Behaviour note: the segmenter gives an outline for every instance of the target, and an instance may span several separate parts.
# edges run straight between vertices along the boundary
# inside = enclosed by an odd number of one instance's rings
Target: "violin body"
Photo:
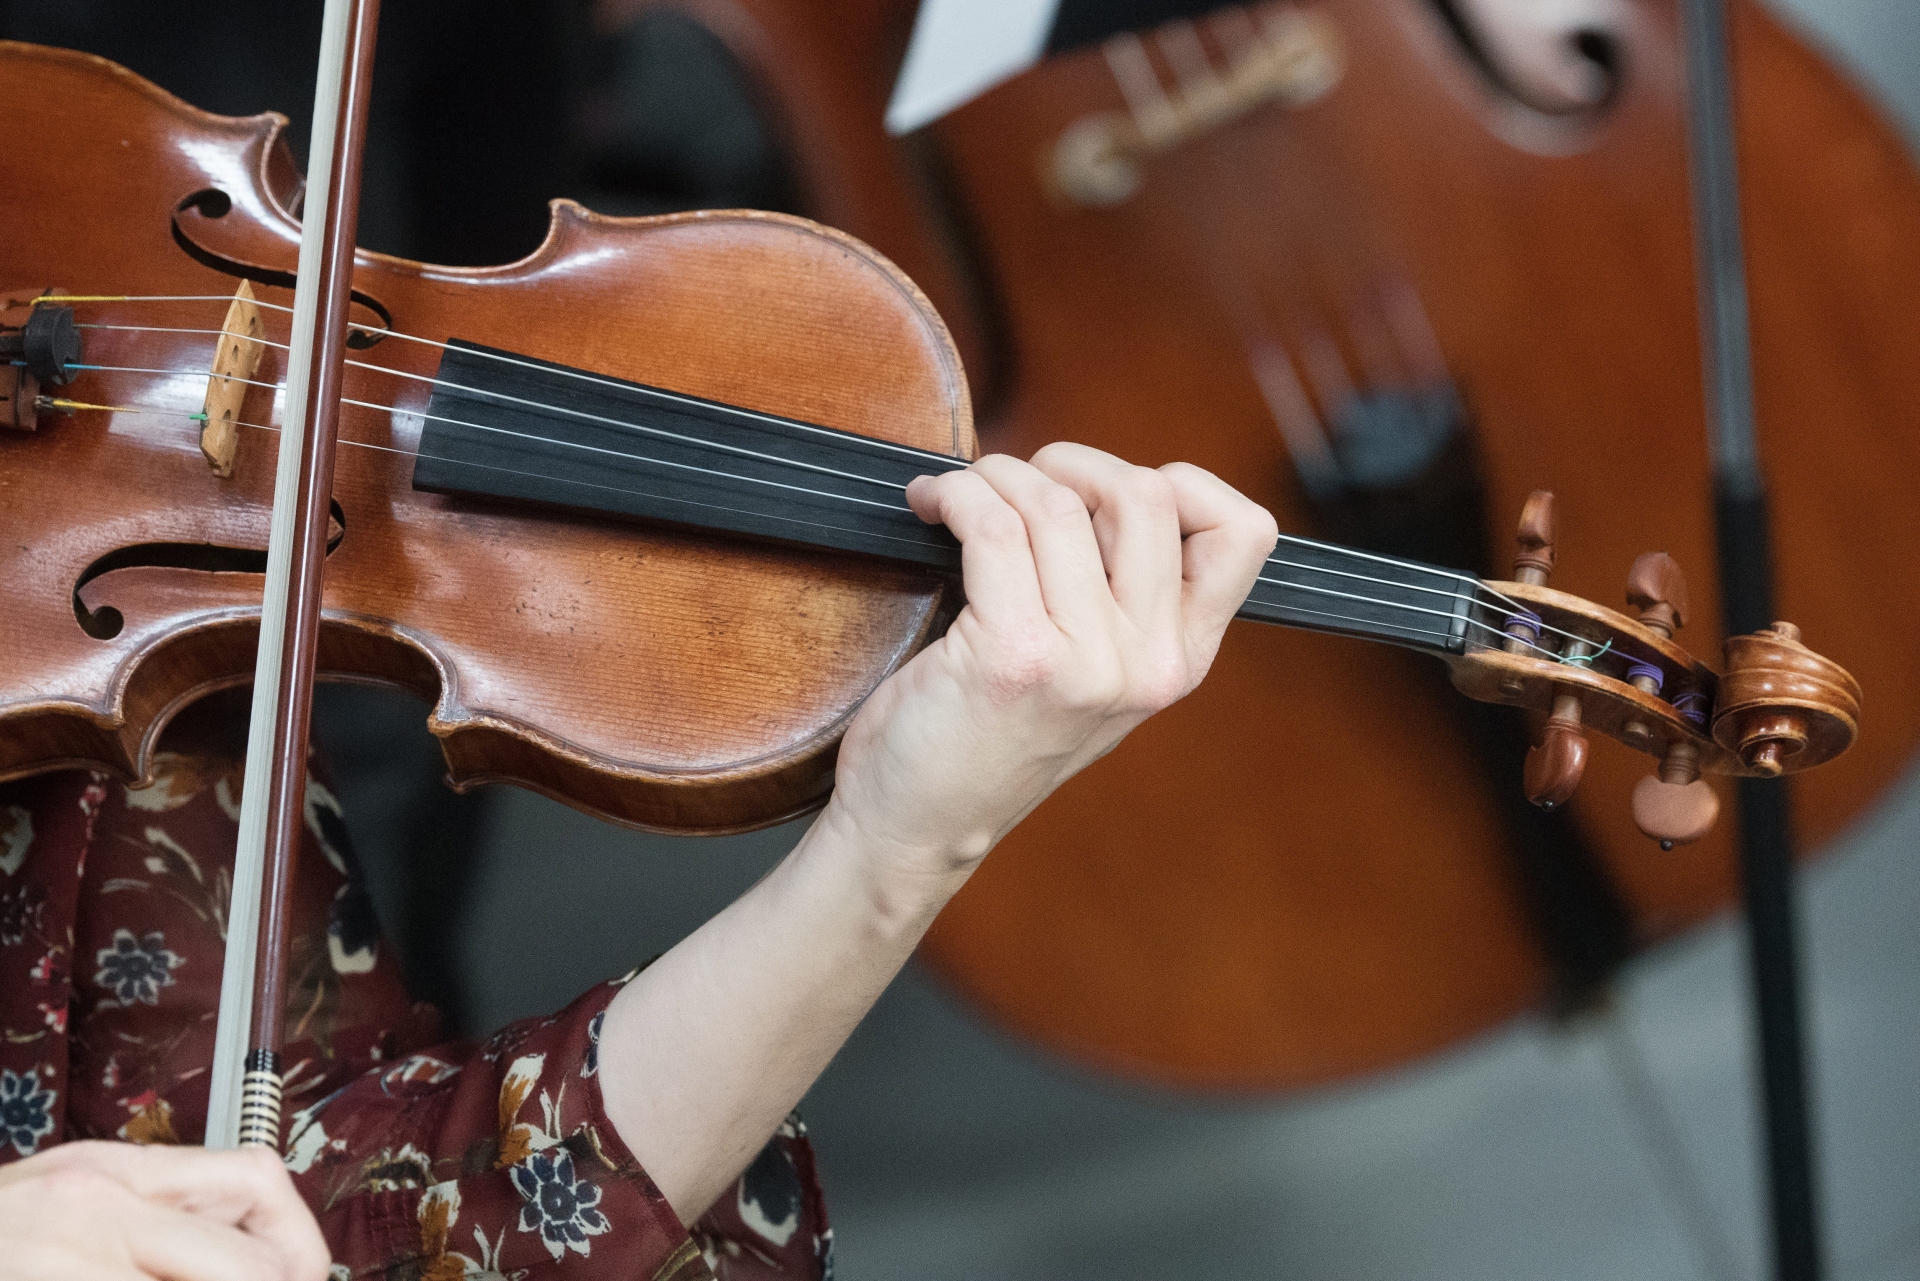
[[[1017,453],[1060,436],[1151,464],[1179,456],[1213,470],[1305,534],[1315,521],[1248,351],[1264,342],[1310,374],[1316,346],[1374,390],[1417,387],[1421,354],[1392,338],[1382,293],[1411,292],[1473,420],[1492,547],[1510,546],[1512,514],[1533,487],[1552,488],[1568,515],[1556,584],[1592,600],[1619,602],[1625,568],[1641,552],[1670,551],[1694,583],[1689,645],[1708,649],[1720,632],[1678,38],[1670,3],[1632,4],[1620,42],[1622,77],[1603,110],[1557,118],[1520,106],[1473,66],[1426,0],[1323,0],[1308,7],[1338,28],[1344,65],[1338,84],[1305,106],[1272,105],[1142,164],[1139,190],[1107,208],[1073,203],[1048,178],[1060,141],[1080,120],[1129,108],[1101,49],[1051,59],[899,143],[880,124],[916,6],[880,0],[845,6],[832,28],[791,0],[670,0],[721,36],[762,87],[814,215],[869,240],[915,275],[949,318],[973,374],[984,448]],[[1388,1066],[1447,1045],[1541,1002],[1549,981],[1506,850],[1507,836],[1466,737],[1428,673],[1304,633],[1234,628],[1205,684],[1041,805],[940,917],[924,951],[959,988],[1011,1029],[1083,1062],[1172,1084],[1261,1089],[1303,1086]],[[1761,459],[1772,485],[1777,609],[1821,638],[1872,694],[1875,727],[1845,764],[1794,786],[1795,840],[1817,850],[1895,781],[1920,741],[1920,696],[1903,642],[1920,621],[1909,569],[1920,543],[1903,479],[1920,467],[1920,409],[1911,356],[1920,346],[1920,182],[1899,140],[1861,96],[1755,4],[1733,5]],[[1735,898],[1731,826],[1677,854],[1659,850],[1626,817],[1641,764],[1618,754],[1596,761],[1570,811],[1623,898],[1632,949],[1672,936]],[[1325,422],[1340,408],[1329,388],[1304,379],[1310,408]],[[1178,92],[1169,53],[1146,44],[1168,93]],[[611,17],[653,5],[612,0]]]
[[[950,592],[943,577],[862,559],[687,534],[575,513],[504,508],[412,488],[412,458],[442,341],[456,338],[964,458],[974,450],[968,392],[952,342],[930,304],[898,270],[850,238],[796,218],[745,213],[615,221],[557,201],[547,241],[524,261],[494,269],[450,269],[362,253],[355,266],[353,322],[394,332],[361,333],[344,396],[396,411],[344,405],[318,661],[323,678],[386,681],[429,698],[455,787],[510,780],[630,825],[682,833],[757,828],[818,806],[830,790],[838,735],[862,699],[940,627]],[[89,303],[84,331],[86,364],[172,373],[89,372],[58,393],[132,412],[40,412],[36,431],[0,429],[0,574],[10,605],[0,616],[0,779],[72,765],[146,778],[159,729],[193,698],[252,678],[278,436],[242,426],[229,477],[218,477],[201,452],[198,425],[223,302]],[[70,294],[231,296],[243,275],[262,299],[291,303],[301,186],[274,115],[235,120],[202,113],[98,57],[0,43],[0,79],[47,167],[37,178],[16,167],[0,240],[0,293],[17,306],[51,288]],[[285,352],[271,346],[244,392],[238,422],[273,426]],[[266,339],[286,341],[288,317],[267,312]]]

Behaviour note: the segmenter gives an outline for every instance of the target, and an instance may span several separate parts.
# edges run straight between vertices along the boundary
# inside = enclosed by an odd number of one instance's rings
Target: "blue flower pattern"
[[[524,1201],[517,1224],[520,1232],[538,1231],[553,1260],[560,1261],[568,1248],[585,1257],[591,1253],[588,1237],[609,1231],[609,1220],[596,1208],[602,1191],[590,1181],[577,1179],[572,1156],[562,1148],[534,1153],[510,1168],[513,1185]]]
[[[174,983],[171,971],[183,963],[184,959],[166,948],[162,932],[152,932],[138,938],[129,930],[119,929],[114,934],[112,946],[98,950],[96,961],[101,968],[93,979],[98,985],[112,992],[122,1005],[130,1006],[137,1003],[157,1006],[159,989]]]
[[[43,1138],[52,1133],[54,1126],[52,1107],[57,1095],[53,1088],[40,1088],[38,1068],[17,1074],[10,1070],[0,1069],[0,1142],[10,1142],[22,1157],[34,1154]]]

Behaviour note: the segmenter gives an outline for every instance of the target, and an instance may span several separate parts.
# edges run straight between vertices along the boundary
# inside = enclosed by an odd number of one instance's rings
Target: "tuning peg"
[[[1627,577],[1626,600],[1637,612],[1639,622],[1664,638],[1670,638],[1683,627],[1690,609],[1684,576],[1678,563],[1664,551],[1642,554],[1634,562]],[[1658,696],[1662,687],[1662,675],[1656,666],[1635,662],[1629,670],[1629,682],[1643,692]],[[1636,719],[1624,725],[1624,732],[1637,743],[1645,743],[1652,735],[1646,722]]]
[[[1549,491],[1537,490],[1532,492],[1523,507],[1516,536],[1518,548],[1513,564],[1513,580],[1532,586],[1543,586],[1546,582],[1554,562],[1553,494]],[[1503,647],[1510,653],[1525,654],[1538,652],[1541,629],[1540,617],[1532,611],[1518,608],[1505,622],[1503,629],[1507,636]],[[1509,678],[1502,688],[1510,695],[1518,695],[1523,687],[1517,678]]]
[[[1626,599],[1638,612],[1638,622],[1669,639],[1683,627],[1690,609],[1684,576],[1678,563],[1664,551],[1640,555],[1632,565],[1627,579]]]
[[[1552,712],[1543,728],[1541,742],[1529,750],[1524,765],[1524,787],[1527,800],[1541,808],[1551,810],[1563,804],[1572,797],[1583,775],[1588,755],[1588,744],[1582,729],[1582,708],[1577,695],[1563,692],[1556,695]]]
[[[1523,508],[1517,533],[1518,551],[1514,559],[1513,580],[1533,586],[1541,586],[1546,583],[1554,564],[1554,499],[1551,491],[1535,490],[1529,496]]]
[[[1701,839],[1713,828],[1718,816],[1720,800],[1705,780],[1699,777],[1698,748],[1683,740],[1670,746],[1658,773],[1641,779],[1632,793],[1631,810],[1637,827],[1666,850]]]

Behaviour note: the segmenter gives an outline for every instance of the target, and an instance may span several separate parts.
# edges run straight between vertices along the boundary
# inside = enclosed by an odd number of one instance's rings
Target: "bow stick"
[[[287,914],[304,811],[308,739],[354,251],[364,136],[378,17],[378,0],[327,0],[324,17],[273,511],[206,1135],[208,1147],[280,1146],[280,1052],[285,993]]]

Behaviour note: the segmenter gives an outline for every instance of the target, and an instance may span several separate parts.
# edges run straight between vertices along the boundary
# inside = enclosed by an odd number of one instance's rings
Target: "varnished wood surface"
[[[458,785],[511,778],[631,823],[679,831],[767,824],[817,804],[827,790],[838,729],[863,696],[926,639],[943,590],[922,575],[802,553],[549,514],[491,510],[413,491],[408,482],[419,419],[347,406],[341,438],[401,452],[342,446],[334,489],[346,530],[328,561],[320,662],[329,675],[396,680],[437,698],[433,719]],[[974,449],[967,387],[944,326],[907,278],[852,239],[794,218],[746,214],[610,221],[557,201],[548,240],[524,262],[487,270],[436,268],[362,254],[354,286],[386,307],[397,331],[436,341],[454,337],[951,454]],[[93,404],[174,408],[181,416],[82,413],[0,441],[1,677],[0,778],[81,759],[140,774],[157,724],[196,693],[249,675],[262,581],[258,574],[152,567],[111,570],[85,585],[85,604],[121,610],[126,626],[108,641],[84,633],[70,603],[76,581],[98,557],[132,544],[171,543],[263,550],[276,437],[242,427],[232,478],[213,476],[186,415],[201,409],[215,337],[88,330],[88,363],[184,371],[176,377],[87,373],[66,390]],[[56,285],[71,294],[233,294],[234,277],[195,262],[175,244],[169,216],[188,195],[215,187],[232,199],[224,217],[181,213],[181,232],[209,254],[284,272],[293,268],[299,230],[277,199],[292,194],[275,116],[232,121],[199,113],[101,59],[0,44],[0,79],[60,180],[20,184],[0,228],[0,288],[19,298]],[[218,330],[227,304],[80,304],[86,322]],[[346,396],[419,410],[428,398],[424,381],[349,367]],[[349,357],[418,376],[432,373],[438,349],[391,336]],[[273,394],[251,388],[242,421],[277,422]],[[283,377],[283,353],[262,361],[261,381]],[[285,341],[286,315],[268,311],[268,338]],[[290,303],[291,290],[255,286],[263,302]]]
[[[1342,33],[1346,75],[1326,96],[1298,110],[1275,106],[1147,164],[1142,190],[1111,210],[1071,208],[1040,181],[1056,138],[1078,118],[1125,105],[1097,49],[1048,63],[965,106],[902,150],[879,127],[910,4],[863,3],[830,24],[795,0],[674,0],[710,23],[762,77],[817,213],[914,267],[941,309],[1005,340],[983,367],[982,444],[1016,453],[1062,436],[1151,463],[1184,457],[1273,507],[1288,531],[1312,532],[1284,447],[1247,365],[1248,312],[1293,356],[1318,331],[1358,370],[1382,323],[1355,299],[1397,281],[1420,297],[1480,431],[1493,547],[1510,546],[1512,516],[1536,487],[1559,495],[1558,589],[1617,606],[1636,556],[1665,549],[1686,569],[1697,608],[1681,643],[1712,656],[1720,638],[1677,36],[1668,0],[1629,5],[1621,92],[1597,119],[1548,119],[1502,98],[1464,58],[1425,0],[1319,0]],[[1393,1064],[1468,1036],[1539,1001],[1547,978],[1524,921],[1493,807],[1430,679],[1361,645],[1244,626],[1231,630],[1208,682],[1053,797],[1012,835],[933,928],[926,953],[1005,1026],[1082,1061],[1167,1082],[1248,1089],[1307,1085]],[[1796,840],[1813,852],[1873,802],[1908,763],[1920,733],[1920,693],[1905,645],[1920,615],[1910,572],[1920,541],[1903,482],[1919,466],[1920,182],[1893,131],[1833,70],[1751,3],[1736,6],[1735,38],[1761,453],[1773,488],[1778,610],[1867,690],[1866,730],[1850,756],[1795,785]],[[1599,743],[1572,810],[1628,896],[1639,945],[1670,937],[1734,899],[1730,830],[1666,853],[1634,828],[1629,797],[1647,758]],[[982,271],[969,287],[922,269],[954,222]],[[905,220],[927,189],[900,176],[911,153],[929,153],[951,207]],[[816,91],[836,68],[868,98]]]

